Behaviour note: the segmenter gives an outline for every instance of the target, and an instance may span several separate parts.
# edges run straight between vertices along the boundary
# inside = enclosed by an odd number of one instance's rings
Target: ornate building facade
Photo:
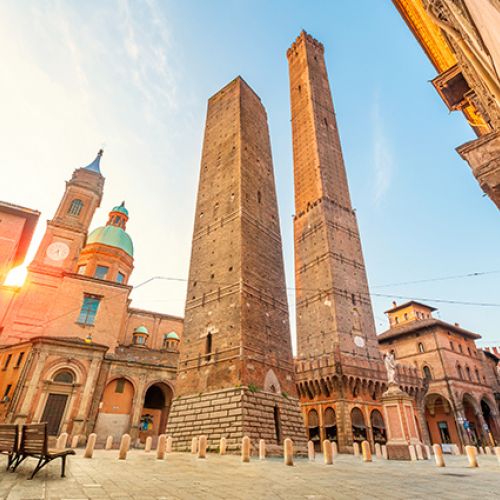
[[[439,74],[432,82],[449,111],[462,111],[466,119],[479,137],[460,146],[456,149],[460,155],[469,165],[474,175],[484,191],[500,209],[500,42],[498,36],[498,27],[500,23],[500,3],[496,0],[393,0],[396,7],[426,53]]]
[[[425,420],[431,443],[441,444],[446,452],[453,443],[462,447],[469,444],[492,446],[500,440],[500,401],[497,397],[500,379],[497,367],[498,359],[494,354],[483,351],[476,346],[475,341],[481,338],[480,335],[461,328],[458,324],[450,324],[432,317],[435,308],[413,301],[400,305],[394,304],[387,312],[390,328],[378,336],[379,344],[383,352],[392,352],[399,363],[411,366],[425,379],[428,387],[424,400],[425,412]]]
[[[95,431],[102,437],[130,432],[134,439],[144,440],[147,435],[156,435],[165,428],[175,383],[179,341],[182,334],[182,319],[173,316],[130,308],[130,295],[132,288],[128,283],[134,264],[132,239],[125,229],[129,214],[123,203],[112,209],[106,225],[88,232],[95,211],[101,202],[104,180],[100,170],[101,151],[89,166],[75,170],[66,188],[55,215],[47,224],[47,228],[34,259],[29,266],[27,279],[22,287],[0,287],[1,316],[0,333],[0,418],[13,422],[48,421],[51,436],[63,432],[82,436]]]

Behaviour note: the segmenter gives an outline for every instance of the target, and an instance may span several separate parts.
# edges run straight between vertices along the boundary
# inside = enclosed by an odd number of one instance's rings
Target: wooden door
[[[43,414],[40,422],[47,422],[48,435],[58,435],[62,419],[66,406],[68,395],[62,394],[56,394],[50,393],[48,396]]]

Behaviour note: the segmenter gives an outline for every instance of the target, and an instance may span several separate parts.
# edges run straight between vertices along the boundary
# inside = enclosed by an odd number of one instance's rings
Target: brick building
[[[65,432],[75,436],[97,431],[101,438],[112,433],[116,438],[125,432],[130,432],[133,438],[144,440],[147,435],[156,435],[165,428],[175,383],[178,357],[178,345],[182,332],[182,318],[129,307],[132,288],[128,283],[134,264],[132,239],[125,229],[129,214],[123,203],[111,210],[106,225],[88,232],[95,211],[101,202],[104,180],[100,170],[101,151],[89,166],[74,171],[54,216],[47,224],[47,228],[34,259],[29,265],[27,279],[22,287],[0,287],[0,304],[7,304],[0,317],[0,418],[13,422],[47,421],[51,435]]]
[[[324,58],[324,46],[303,31],[287,52],[289,65],[294,166],[295,200],[294,230],[297,331],[296,379],[309,438],[318,446],[326,438],[337,441],[340,451],[352,451],[352,442],[365,440],[384,443],[387,439],[381,399],[387,387],[387,375],[377,342],[372,309],[356,216],[351,204],[346,172]],[[400,384],[412,396],[416,411],[423,392],[422,379],[410,368],[400,373]]]
[[[291,437],[298,447],[305,446],[305,434],[296,393],[278,212],[266,112],[259,98],[242,78],[238,77],[209,99],[193,237],[183,338],[181,344],[176,396],[167,429],[178,449],[188,449],[193,436],[208,435],[209,446],[215,449],[221,436],[226,436],[229,450],[239,449],[242,437],[247,434],[255,445],[259,439],[265,439],[270,449],[281,444],[283,439]]]
[[[461,327],[457,324],[450,324],[433,317],[434,308],[415,301],[411,301],[400,305],[396,304],[386,312],[389,319],[390,328],[377,337],[382,352],[392,352],[401,364],[413,366],[426,381],[428,386],[424,401],[425,409],[425,419],[431,442],[442,444],[445,450],[452,444],[463,446],[470,444],[492,445],[500,440],[500,428],[498,390],[500,380],[497,367],[498,359],[494,354],[482,351],[474,342],[482,337]]]

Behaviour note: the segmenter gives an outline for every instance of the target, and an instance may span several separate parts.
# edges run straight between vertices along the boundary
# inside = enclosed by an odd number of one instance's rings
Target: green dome
[[[180,340],[179,335],[178,337],[177,333],[172,331],[173,332],[168,333],[164,335],[164,339],[169,340]]]
[[[112,210],[112,212],[118,212],[123,214],[127,216],[128,218],[129,214],[128,211],[123,204],[119,206],[115,206]]]
[[[136,328],[135,327],[134,333],[140,333],[149,335],[149,333],[146,327],[144,326],[140,326]]]
[[[92,231],[87,238],[87,245],[94,243],[98,243],[122,249],[131,256],[133,256],[133,244],[130,237],[122,228],[110,225],[108,226],[100,227]]]

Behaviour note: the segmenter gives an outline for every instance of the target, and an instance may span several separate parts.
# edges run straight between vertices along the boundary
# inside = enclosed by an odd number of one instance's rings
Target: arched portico
[[[158,382],[150,385],[146,390],[140,419],[139,434],[140,441],[144,443],[148,436],[157,436],[165,432],[169,413],[173,397],[173,392],[171,388],[167,383],[162,382]]]
[[[463,397],[462,403],[464,411],[465,421],[465,427],[468,437],[470,443],[477,446],[481,444],[482,426],[480,417],[479,419],[480,411],[476,401],[470,394],[466,393]]]
[[[425,407],[425,417],[431,444],[452,445],[451,444],[461,445],[460,436],[452,406],[449,400],[440,394],[436,393],[431,393],[426,396],[424,401]]]

